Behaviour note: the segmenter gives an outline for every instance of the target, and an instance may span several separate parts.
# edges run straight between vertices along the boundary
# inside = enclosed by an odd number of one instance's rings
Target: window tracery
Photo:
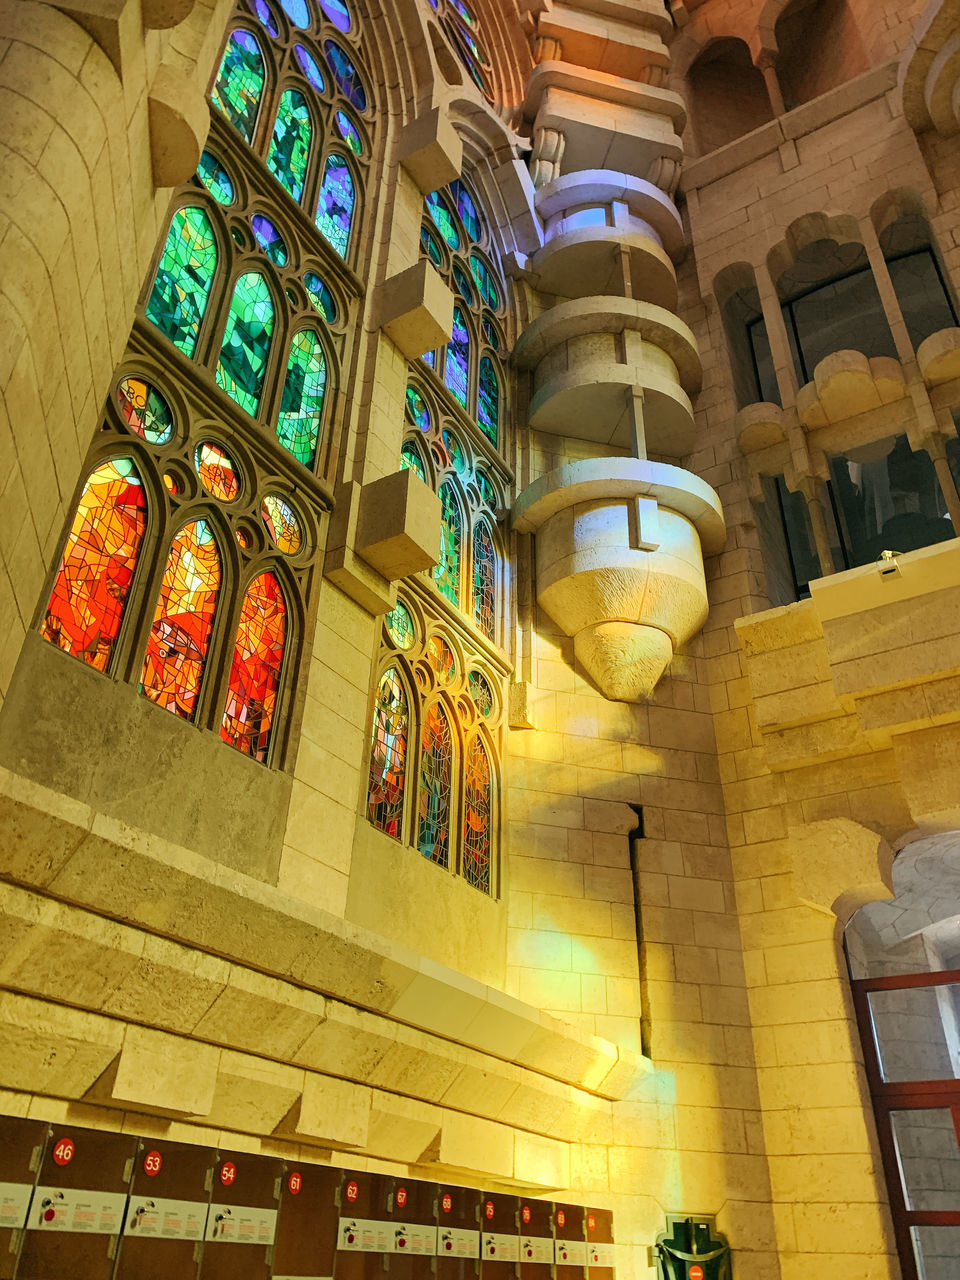
[[[437,14],[449,42],[473,81],[489,101],[493,102],[491,66],[483,46],[477,16],[464,0],[430,0],[431,6]]]

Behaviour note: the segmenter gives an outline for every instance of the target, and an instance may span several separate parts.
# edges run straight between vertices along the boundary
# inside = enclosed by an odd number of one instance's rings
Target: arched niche
[[[958,325],[958,311],[954,294],[931,227],[925,203],[919,193],[910,188],[898,188],[880,197],[872,207],[870,213],[900,306],[911,342],[915,351],[929,335]]]
[[[763,401],[780,404],[779,391],[754,269],[745,261],[726,266],[714,280],[713,289],[723,320],[738,408]]]
[[[778,49],[777,71],[786,109],[791,110],[856,77],[868,69],[868,62],[858,26],[846,0],[792,0],[781,12],[774,26],[775,43]]]
[[[733,37],[721,37],[707,45],[692,64],[687,75],[687,94],[697,152],[701,156],[712,152],[772,120],[773,112],[762,73],[753,63],[748,47],[743,40]]]

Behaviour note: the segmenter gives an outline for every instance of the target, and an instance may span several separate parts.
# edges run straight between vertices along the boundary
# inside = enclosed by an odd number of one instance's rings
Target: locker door
[[[391,1215],[393,1179],[382,1175],[365,1173],[345,1172],[341,1183],[337,1244],[334,1275],[335,1280],[385,1280],[387,1259],[394,1253],[394,1223]]]
[[[482,1202],[480,1226],[481,1234],[481,1280],[514,1280],[519,1274],[520,1248],[519,1222],[520,1214],[520,1200],[516,1197],[498,1193],[482,1193]]]
[[[129,1206],[120,1247],[116,1280],[167,1280],[171,1275],[183,1280],[196,1280],[210,1197],[210,1174],[217,1161],[217,1152],[213,1149],[154,1139],[140,1139],[136,1154]]]
[[[615,1263],[613,1224],[612,1211],[588,1208],[586,1212],[587,1258],[588,1280],[613,1280]]]
[[[273,1158],[221,1151],[212,1175],[212,1185],[200,1269],[200,1280],[269,1280],[272,1249],[275,1240],[279,1189],[283,1168],[282,1162]]]
[[[20,1280],[110,1280],[125,1213],[137,1139],[129,1135],[80,1129],[69,1126],[49,1126],[47,1140],[27,1221],[24,1240],[16,1276]]]
[[[585,1232],[586,1228],[586,1214],[582,1206],[559,1204],[555,1206],[554,1219],[556,1280],[586,1280],[587,1249]]]
[[[553,1204],[538,1200],[522,1200],[520,1214],[520,1273],[523,1280],[551,1280],[554,1257],[553,1216]]]
[[[435,1214],[437,1187],[432,1183],[407,1179],[394,1179],[388,1202],[389,1211],[393,1222],[394,1253],[389,1258],[388,1268],[391,1280],[432,1280],[433,1266],[437,1250],[437,1233]]]
[[[11,1280],[15,1272],[17,1257],[23,1237],[22,1230],[25,1224],[47,1134],[46,1126],[42,1122],[12,1117],[0,1117],[0,1280]]]
[[[288,1163],[284,1169],[276,1239],[272,1270],[273,1280],[329,1280],[333,1275],[337,1228],[337,1195],[341,1179],[341,1171],[316,1165]]]
[[[437,1189],[437,1223],[438,1235],[436,1268],[437,1280],[476,1280],[479,1274],[481,1196],[477,1190],[451,1185],[440,1185]]]

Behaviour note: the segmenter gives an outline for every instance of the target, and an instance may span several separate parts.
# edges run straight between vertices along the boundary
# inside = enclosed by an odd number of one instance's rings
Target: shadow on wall
[[[774,117],[763,75],[753,63],[746,42],[730,37],[715,40],[702,51],[690,68],[688,75],[688,93],[693,135],[697,156],[706,155],[770,121]]]
[[[789,111],[856,77],[868,69],[868,62],[858,27],[845,0],[796,0],[786,7],[775,25],[775,36],[778,53],[776,66],[785,107]]]

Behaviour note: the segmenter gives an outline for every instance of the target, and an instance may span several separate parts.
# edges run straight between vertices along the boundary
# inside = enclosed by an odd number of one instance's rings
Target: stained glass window
[[[203,150],[197,170],[197,175],[206,188],[220,204],[229,205],[234,201],[235,193],[232,181],[223,165],[209,150]]]
[[[423,461],[416,447],[411,443],[407,442],[401,447],[400,469],[413,469],[422,481],[426,482],[426,475]]]
[[[265,496],[261,509],[261,517],[269,535],[279,550],[288,555],[296,555],[303,545],[303,534],[300,521],[292,505],[278,494],[269,493]]]
[[[453,740],[448,718],[441,704],[436,701],[425,710],[421,739],[421,764],[419,785],[417,845],[421,853],[432,861],[445,867],[449,864],[450,833],[453,762]]]
[[[320,0],[321,7],[327,16],[339,30],[345,33],[349,31],[352,24],[350,10],[345,0]]]
[[[492,795],[490,761],[480,737],[476,734],[471,740],[466,751],[464,785],[464,822],[461,861],[462,874],[469,883],[487,893],[491,891],[491,868],[490,863]]]
[[[272,38],[276,38],[279,33],[277,22],[272,10],[265,0],[249,0],[250,8]]]
[[[118,457],[100,464],[88,477],[82,491],[59,566],[41,631],[46,640],[101,671],[107,670],[118,634],[147,521],[147,503],[140,474],[131,458]]]
[[[461,406],[467,407],[469,379],[469,351],[470,339],[463,311],[455,305],[453,315],[453,335],[446,349],[446,357],[444,367],[444,382]]]
[[[478,468],[474,474],[474,478],[483,501],[492,509],[496,509],[500,504],[496,490],[485,471]]]
[[[416,628],[410,612],[402,602],[398,601],[393,610],[386,615],[385,622],[389,636],[398,649],[405,651],[412,647],[416,639]]]
[[[217,246],[209,220],[203,209],[188,207],[179,210],[174,214],[146,309],[146,317],[188,357],[194,355],[201,322],[205,312],[218,261]]]
[[[490,356],[484,355],[481,359],[479,369],[478,400],[477,421],[483,432],[494,445],[498,443],[499,409],[499,381],[493,361]]]
[[[228,691],[221,729],[221,739],[262,763],[266,758],[276,716],[278,692],[287,631],[287,609],[282,590],[274,574],[267,572],[256,577],[244,595],[231,666]]]
[[[356,126],[345,111],[339,109],[335,116],[337,127],[343,139],[354,154],[360,156],[363,150],[362,141]]]
[[[303,278],[304,285],[312,303],[328,322],[333,323],[337,317],[337,307],[331,291],[323,279],[314,272],[306,272]]]
[[[341,257],[346,258],[355,203],[355,190],[352,174],[346,161],[336,153],[331,153],[326,162],[317,206],[316,224],[321,233]]]
[[[458,672],[456,657],[452,648],[448,641],[441,636],[436,634],[430,637],[427,647],[427,659],[440,685],[449,686],[457,678]]]
[[[433,234],[426,226],[422,226],[420,234],[421,244],[427,255],[434,264],[438,266],[442,264],[443,260],[442,252],[436,238]]]
[[[484,718],[488,718],[492,714],[495,705],[492,690],[489,683],[479,671],[471,671],[468,676],[468,687],[470,695],[477,709]]]
[[[303,192],[312,138],[312,123],[306,100],[302,94],[295,90],[287,90],[281,95],[267,162],[268,167],[277,179],[296,201],[300,200]]]
[[[320,435],[327,375],[326,360],[318,335],[311,329],[303,329],[295,334],[291,346],[277,427],[277,436],[283,446],[299,461],[309,468],[313,464]]]
[[[213,103],[237,129],[247,142],[251,141],[265,78],[263,58],[256,38],[245,29],[232,32],[226,47],[212,95]]]
[[[456,262],[453,267],[453,277],[457,290],[469,306],[475,306],[475,298],[474,291],[466,274],[462,267]]]
[[[434,577],[439,591],[455,605],[459,605],[463,523],[463,516],[452,485],[446,481],[440,486],[439,495],[441,503],[441,544],[439,561],[434,570]]]
[[[274,303],[264,277],[256,272],[247,272],[238,279],[233,294],[221,352],[216,371],[216,381],[244,410],[253,416],[257,413],[274,324]]]
[[[431,423],[430,413],[423,398],[414,386],[408,385],[406,391],[406,406],[411,419],[422,431],[429,431]]]
[[[460,237],[450,211],[444,199],[438,191],[434,191],[426,196],[426,205],[429,213],[435,225],[443,238],[450,247],[455,250],[460,248]]]
[[[497,288],[492,275],[487,266],[477,254],[473,253],[470,256],[470,268],[479,288],[484,301],[492,308],[499,309],[501,302]]]
[[[221,577],[220,553],[212,528],[206,520],[200,519],[184,525],[174,538],[163,574],[157,606],[148,640],[140,687],[145,696],[158,705],[186,719],[193,719],[208,650]]]
[[[485,521],[480,520],[475,527],[473,542],[473,585],[474,617],[478,627],[491,640],[496,640],[496,578],[497,558],[493,541]]]
[[[285,244],[279,232],[273,223],[262,214],[255,214],[251,220],[251,224],[256,242],[272,262],[279,266],[284,266],[288,259],[288,252]]]
[[[306,0],[281,0],[282,7],[293,24],[301,29],[308,29],[310,25],[310,15]]]
[[[117,400],[121,415],[130,429],[153,445],[164,445],[173,437],[175,423],[172,412],[165,399],[153,385],[140,378],[128,377],[121,380],[117,387]]]
[[[368,791],[368,812],[372,825],[398,840],[402,833],[403,802],[408,732],[408,705],[405,691],[396,669],[391,668],[380,678],[376,700]]]
[[[196,447],[194,461],[198,475],[205,489],[218,499],[225,502],[233,502],[239,496],[241,487],[239,471],[232,459],[222,447],[207,440]]]
[[[359,73],[343,49],[334,41],[327,39],[324,43],[324,50],[332,73],[337,84],[347,101],[358,110],[362,112],[366,109],[366,93]]]
[[[482,224],[475,203],[467,188],[461,179],[456,179],[450,186],[450,191],[455,201],[457,210],[470,238],[476,241],[481,238]]]
[[[461,445],[453,432],[445,428],[440,435],[450,463],[460,476],[466,476],[469,471]]]
[[[310,84],[317,92],[322,94],[325,90],[325,80],[322,72],[318,64],[310,52],[302,44],[296,44],[295,49],[295,55],[303,73]]]

